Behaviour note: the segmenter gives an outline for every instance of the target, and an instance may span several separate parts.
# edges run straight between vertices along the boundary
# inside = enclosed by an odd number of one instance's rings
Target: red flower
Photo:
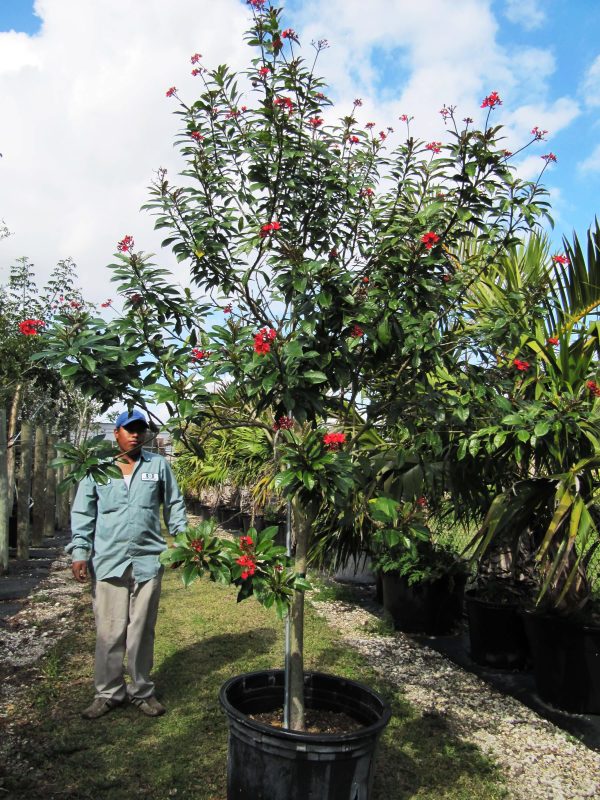
[[[547,344],[554,346],[559,344],[559,340],[558,337],[549,337],[547,340]]]
[[[74,309],[78,309],[81,308],[82,305],[83,304],[77,301],[73,300],[70,303],[70,307]]]
[[[531,366],[529,362],[521,360],[515,358],[513,361],[513,364],[518,371],[527,371],[530,367]]]
[[[382,142],[383,141],[388,137],[384,131],[380,131],[379,136]]]
[[[107,299],[106,301],[101,304],[101,305],[102,308],[106,308],[110,306],[112,302],[112,300],[111,299]]]
[[[450,282],[451,278],[451,275],[447,274],[443,274],[442,276],[442,280],[445,282]]]
[[[437,154],[441,152],[441,147],[442,143],[434,141],[429,143],[424,148],[431,151],[435,154]]]
[[[345,433],[328,433],[323,436],[323,442],[328,450],[338,450],[345,441]]]
[[[600,386],[594,381],[591,380],[586,383],[587,389],[596,397],[600,397]]]
[[[356,324],[352,327],[350,335],[353,338],[361,338],[364,334],[364,330],[357,324]]]
[[[209,357],[211,353],[210,351],[199,348],[192,348],[191,355],[191,360],[196,361],[200,361],[205,359]]]
[[[261,238],[265,238],[274,231],[280,230],[282,225],[277,221],[273,221],[262,225],[259,234]]]
[[[552,256],[552,261],[555,263],[563,265],[569,265],[570,261],[567,256],[566,257],[563,253],[562,255],[558,255]]]
[[[201,74],[205,70],[202,68],[195,68],[191,71],[191,75],[195,77]]]
[[[309,124],[314,128],[316,128],[323,124],[323,119],[317,116],[309,119]]]
[[[266,0],[247,0],[247,4],[256,9],[261,10],[265,4]]]
[[[505,158],[512,156],[512,151],[505,149],[502,152]]]
[[[194,53],[196,54],[192,55],[190,60],[192,65],[197,64],[200,60],[202,57],[202,55],[198,53]]]
[[[195,539],[190,542],[190,548],[198,553],[200,553],[203,549],[204,544],[202,540],[203,539]]]
[[[37,335],[45,324],[44,320],[34,319],[27,319],[19,322],[18,327],[20,333],[24,335],[31,336]]]
[[[355,135],[353,135],[349,137],[349,140],[350,144],[355,144],[359,143],[359,137]]]
[[[417,506],[421,508],[423,508],[427,507],[428,503],[428,502],[425,496],[420,496],[416,501]]]
[[[353,101],[353,105],[356,107],[362,106],[363,104],[363,103],[362,99],[358,98],[357,98]]]
[[[373,122],[369,122],[364,126],[368,129],[372,129],[375,125],[375,123]]]
[[[231,109],[226,113],[225,118],[227,119],[236,118],[238,117],[240,112],[236,109]]]
[[[402,114],[399,118],[400,121],[403,122],[407,123],[409,122],[409,118],[408,115],[404,114]]]
[[[223,309],[223,313],[226,314],[231,314],[232,312],[232,304],[227,304]]]
[[[283,106],[288,113],[292,114],[293,110],[293,103],[290,97],[277,97],[274,101],[274,105],[279,107]]]
[[[298,41],[297,35],[293,29],[289,28],[282,31],[281,37],[284,39],[288,38],[296,42]]]
[[[166,92],[166,97],[170,97],[174,96],[177,90],[175,86],[171,86]]]
[[[142,295],[138,293],[135,293],[130,296],[130,301],[132,305],[136,305],[142,303],[143,299]]]
[[[496,91],[494,91],[486,97],[485,97],[481,105],[481,108],[489,107],[491,109],[497,106],[502,104],[502,101]]]
[[[268,329],[263,327],[254,337],[254,351],[261,355],[270,352],[271,343],[276,337],[276,331],[272,328]]]
[[[551,152],[542,156],[540,157],[548,163],[551,162],[557,162],[557,158],[555,154]]]
[[[364,284],[368,284],[369,282],[369,277],[365,276],[362,279],[362,283]]]
[[[421,242],[426,246],[424,247],[428,250],[432,249],[435,244],[440,241],[440,237],[434,232],[431,231],[426,233],[421,237]]]
[[[244,568],[241,574],[241,578],[245,580],[250,576],[254,576],[256,568],[256,564],[254,559],[251,555],[245,554],[236,559],[236,563]]]
[[[269,74],[270,70],[270,68],[266,66],[264,66],[258,70],[259,75],[263,77],[265,77]]]
[[[293,426],[294,422],[292,418],[287,416],[280,416],[275,422],[273,426],[273,430],[290,430]]]
[[[202,142],[203,141],[205,137],[198,131],[192,131],[191,134],[190,134],[192,138],[198,142]]]
[[[363,189],[362,189],[360,193],[361,197],[371,197],[374,195],[374,191],[371,187],[367,187]]]
[[[119,243],[118,241],[117,247],[118,251],[123,252],[123,253],[127,252],[131,253],[133,251],[134,243],[133,237],[127,234]]]
[[[253,539],[249,536],[244,535],[239,537],[239,542],[242,549],[247,549],[252,548],[254,544]]]
[[[535,140],[543,140],[545,136],[548,132],[547,130],[542,130],[537,126],[536,126],[531,130],[531,134],[535,136]]]

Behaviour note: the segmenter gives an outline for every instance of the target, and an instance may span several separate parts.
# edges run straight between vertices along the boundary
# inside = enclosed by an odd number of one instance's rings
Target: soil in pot
[[[470,653],[472,660],[479,664],[496,669],[521,670],[526,668],[530,660],[529,647],[519,605],[515,602],[493,602],[479,597],[475,591],[468,591],[465,595],[465,604],[469,625]]]
[[[234,677],[221,688],[220,700],[229,721],[228,800],[251,798],[257,800],[369,800],[373,777],[374,757],[379,736],[389,721],[391,714],[389,706],[375,692],[357,682],[319,673],[305,673],[305,693],[307,709],[347,715],[360,724],[358,730],[344,733],[310,733],[287,730],[266,725],[251,717],[263,714],[272,714],[283,706],[284,676],[283,670],[271,670]]]
[[[392,571],[383,573],[383,605],[392,617],[396,629],[408,632],[432,635],[443,635],[451,633],[457,626],[462,616],[463,600],[466,577],[462,574],[444,575],[437,579],[409,585],[407,578]]]
[[[537,691],[542,700],[565,711],[582,714],[600,714],[600,625],[595,624],[587,625],[581,622],[557,615],[534,612],[525,612],[524,617],[525,626],[530,645]]]

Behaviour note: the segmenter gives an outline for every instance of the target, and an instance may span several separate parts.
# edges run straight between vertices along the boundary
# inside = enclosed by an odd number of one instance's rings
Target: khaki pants
[[[149,676],[153,665],[154,635],[157,616],[163,567],[155,578],[138,584],[133,577],[133,569],[131,565],[120,578],[111,578],[102,581],[94,580],[92,586],[93,605],[96,623],[95,677],[96,697],[121,702],[127,698],[146,698],[154,694],[154,685]],[[124,678],[124,658],[127,654],[127,670],[132,682],[126,685]]]

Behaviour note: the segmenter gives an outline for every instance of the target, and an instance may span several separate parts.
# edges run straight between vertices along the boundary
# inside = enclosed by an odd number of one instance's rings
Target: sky
[[[158,262],[174,270],[176,280],[186,284],[187,270],[162,249],[150,215],[140,209],[156,169],[166,167],[171,178],[183,167],[172,145],[178,126],[175,100],[164,95],[173,84],[187,101],[199,90],[190,73],[190,56],[199,51],[207,68],[226,62],[236,69],[245,67],[249,52],[242,35],[251,17],[243,0],[0,0],[0,217],[13,235],[0,242],[0,283],[5,282],[10,265],[21,255],[30,258],[42,283],[58,261],[71,256],[77,264],[85,298],[98,303],[113,295],[108,268],[117,243],[126,233],[135,237],[136,249],[158,253]],[[329,0],[287,0],[284,22],[295,29],[305,47],[313,38],[329,40],[319,67],[340,115],[351,108],[354,97],[362,98],[362,121],[375,120],[378,130],[393,126],[399,135],[401,113],[414,116],[411,133],[428,141],[447,138],[439,111],[444,104],[457,106],[457,115],[483,120],[482,98],[497,90],[504,104],[494,111],[494,121],[505,125],[506,148],[515,151],[530,139],[533,126],[548,130],[547,141],[536,142],[517,163],[521,176],[535,179],[543,164],[541,156],[552,151],[558,158],[545,174],[555,216],[554,249],[559,253],[562,234],[584,236],[600,210],[600,4],[596,0]]]

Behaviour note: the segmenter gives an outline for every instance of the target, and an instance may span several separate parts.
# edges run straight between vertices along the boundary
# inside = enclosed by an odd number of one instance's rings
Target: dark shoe
[[[147,716],[155,717],[163,715],[166,711],[166,708],[157,700],[155,696],[151,696],[147,698],[130,698],[131,704],[135,706]]]
[[[96,698],[89,707],[86,708],[80,715],[85,719],[95,719],[105,715],[119,705],[121,703],[104,698]]]

